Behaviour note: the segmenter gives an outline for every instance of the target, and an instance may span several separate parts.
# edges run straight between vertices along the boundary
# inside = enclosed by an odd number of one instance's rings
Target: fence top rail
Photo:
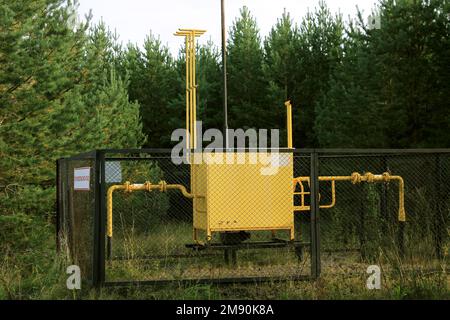
[[[312,149],[312,152],[316,152],[320,154],[373,154],[377,155],[394,154],[450,154],[450,148],[422,148],[418,149]]]
[[[213,152],[270,152],[274,152],[291,153],[295,152],[310,153],[301,151],[303,150],[298,150],[286,148],[260,148],[262,149],[254,148],[236,148],[234,149],[218,149],[210,150],[206,149],[199,151],[192,150],[191,152],[192,154],[200,152],[206,153]],[[103,149],[98,151],[104,154],[136,154],[140,153],[143,154],[147,153],[152,154],[150,153],[157,154],[172,154],[172,149],[159,149],[143,148],[141,149]]]
[[[450,148],[430,148],[408,149],[352,149],[339,148],[327,149],[303,148],[302,149],[276,148],[269,148],[261,151],[278,151],[283,152],[306,153],[329,153],[333,154],[340,153],[350,153],[354,154],[369,153],[381,154],[398,153],[450,153]],[[140,149],[101,149],[97,151],[104,153],[117,153],[121,154],[126,153],[171,153],[173,149],[165,148],[161,149],[145,148]],[[227,151],[243,152],[254,151],[259,151],[256,147],[255,149],[249,148],[238,148],[234,149],[216,149],[220,152]]]
[[[370,155],[374,156],[393,155],[404,155],[437,154],[450,154],[450,148],[428,149],[423,148],[421,149],[312,149],[308,148],[302,149],[296,149],[280,148],[278,149],[268,148],[262,151],[271,152],[277,151],[280,152],[290,152],[296,155],[309,155],[315,153],[319,154],[319,156],[339,156]],[[137,154],[171,155],[173,149],[162,149],[144,148],[140,149],[100,149],[78,154],[60,159],[71,160],[94,159],[99,155],[107,156],[107,158],[116,158],[112,155],[128,155],[123,158],[133,157],[136,158],[142,157]],[[261,152],[262,150],[245,148],[244,149],[224,150],[226,149],[215,150],[220,152],[227,151],[242,152],[257,151]]]

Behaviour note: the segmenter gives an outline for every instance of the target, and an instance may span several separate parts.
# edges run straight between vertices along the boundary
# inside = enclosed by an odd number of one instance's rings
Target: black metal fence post
[[[319,164],[319,160],[318,153],[315,151],[311,153],[311,175],[310,179],[311,183],[310,187],[311,197],[310,206],[311,212],[310,217],[311,215],[311,276],[314,280],[320,277],[321,270],[320,251],[320,236],[319,213],[319,183],[318,178]]]
[[[63,192],[63,190],[61,184],[61,176],[60,172],[61,168],[60,161],[61,163],[62,159],[58,159],[56,162],[56,215],[55,219],[56,229],[56,247],[58,254],[60,251],[60,234],[61,226],[60,221],[61,223],[62,199],[61,192]]]
[[[94,218],[94,239],[93,266],[93,285],[97,287],[101,286],[105,281],[105,219],[103,210],[104,204],[103,190],[104,186],[104,153],[101,151],[96,151],[95,160],[95,195]]]
[[[64,175],[63,180],[64,188],[63,201],[65,198],[64,207],[64,215],[68,220],[67,222],[69,225],[67,232],[64,237],[67,237],[67,243],[70,255],[71,261],[75,261],[75,247],[76,245],[74,240],[74,236],[72,228],[74,221],[73,222],[74,216],[74,211],[73,209],[74,205],[73,192],[71,192],[70,181],[69,167],[70,161],[69,159],[65,159],[64,164]]]
[[[99,215],[100,219],[99,250],[99,281],[102,286],[105,281],[105,249],[106,227],[107,214],[106,205],[106,196],[105,161],[105,151],[98,151],[99,161],[99,169],[100,173],[99,184],[100,182],[99,191]]]

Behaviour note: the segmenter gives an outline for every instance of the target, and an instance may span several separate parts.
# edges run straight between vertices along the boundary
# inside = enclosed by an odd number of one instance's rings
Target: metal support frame
[[[275,239],[272,241],[263,241],[245,242],[238,244],[224,244],[220,243],[202,244],[187,244],[186,247],[189,248],[201,251],[202,250],[228,250],[232,249],[236,250],[243,249],[250,249],[273,248],[280,248],[302,246],[311,245],[308,243],[297,241],[290,241],[279,239]]]

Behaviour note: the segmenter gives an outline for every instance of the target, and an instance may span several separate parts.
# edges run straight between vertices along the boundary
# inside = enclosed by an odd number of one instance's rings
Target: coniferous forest
[[[185,127],[185,60],[183,47],[175,57],[157,34],[149,33],[141,47],[132,43],[122,44],[109,25],[91,23],[90,19],[77,19],[77,5],[68,0],[0,0],[0,298],[58,297],[59,293],[52,285],[57,282],[60,262],[54,257],[55,159],[99,148],[171,148],[175,143],[170,141],[172,130]],[[280,128],[283,140],[286,120],[284,101],[290,99],[294,107],[294,144],[296,148],[450,148],[450,2],[446,0],[380,0],[377,10],[382,26],[378,29],[369,29],[366,17],[356,11],[350,19],[334,13],[321,2],[303,17],[292,16],[288,11],[282,12],[269,34],[264,37],[259,32],[257,19],[245,6],[230,24],[227,39],[229,128]],[[197,119],[203,121],[203,128],[223,128],[223,100],[221,46],[210,42],[197,48],[197,77],[199,84],[199,109]]]

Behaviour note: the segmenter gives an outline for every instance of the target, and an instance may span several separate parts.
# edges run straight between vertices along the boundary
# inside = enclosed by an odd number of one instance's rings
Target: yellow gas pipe
[[[287,136],[288,148],[292,149],[293,147],[293,142],[292,123],[292,108],[291,101],[287,101],[286,100],[285,105],[287,109]]]
[[[364,182],[370,183],[381,182],[387,183],[391,181],[398,181],[399,185],[399,202],[398,219],[401,223],[406,221],[406,215],[404,205],[404,181],[401,176],[391,175],[387,172],[380,175],[376,175],[368,172],[363,175],[354,171],[351,176],[320,176],[318,181],[330,181],[332,190],[331,189],[332,199],[331,204],[319,206],[322,209],[328,209],[334,207],[336,203],[335,186],[335,181],[348,181],[354,184],[358,184]],[[305,206],[304,195],[309,195],[311,192],[305,192],[304,189],[303,182],[310,183],[310,177],[298,177],[294,179],[294,188],[298,183],[300,187],[300,192],[294,192],[294,195],[301,195],[301,206],[294,206],[294,211],[310,211],[310,206]]]
[[[161,192],[165,192],[168,190],[180,190],[184,197],[192,199],[194,198],[194,195],[188,192],[186,188],[182,185],[178,184],[168,184],[164,181],[160,181],[157,185],[147,181],[143,184],[132,184],[128,181],[121,185],[114,185],[110,187],[107,192],[107,236],[112,239],[113,231],[113,226],[112,222],[113,216],[113,195],[114,191],[119,190],[124,190],[125,192],[142,191],[146,191],[150,192],[154,190],[157,190]]]
[[[207,30],[187,29],[179,29],[175,34],[175,36],[185,36],[186,52],[186,131],[187,135],[186,144],[188,150],[191,148],[196,149],[196,122],[197,96],[196,69],[195,49],[196,47],[196,37],[199,37],[204,34]]]
[[[387,183],[391,181],[399,181],[399,206],[398,219],[401,223],[406,221],[406,215],[404,207],[404,179],[400,176],[391,175],[387,172],[380,175],[376,175],[368,172],[363,175],[354,171],[351,176],[323,176],[317,177],[319,181],[331,181],[331,203],[326,205],[320,205],[319,208],[324,209],[329,209],[334,207],[336,203],[336,192],[335,181],[349,181],[354,184],[358,184],[362,182],[374,183],[377,182],[383,182]],[[306,192],[302,183],[305,182],[310,183],[310,177],[298,177],[293,179],[294,185],[294,195],[300,195],[301,199],[301,206],[294,206],[294,211],[310,211],[310,206],[305,206],[305,195],[310,195],[310,192]],[[284,103],[287,109],[287,148],[293,148],[292,127],[292,104],[289,100]],[[295,192],[295,188],[298,184],[300,187],[300,192]],[[320,200],[320,193],[319,195],[319,202]]]

